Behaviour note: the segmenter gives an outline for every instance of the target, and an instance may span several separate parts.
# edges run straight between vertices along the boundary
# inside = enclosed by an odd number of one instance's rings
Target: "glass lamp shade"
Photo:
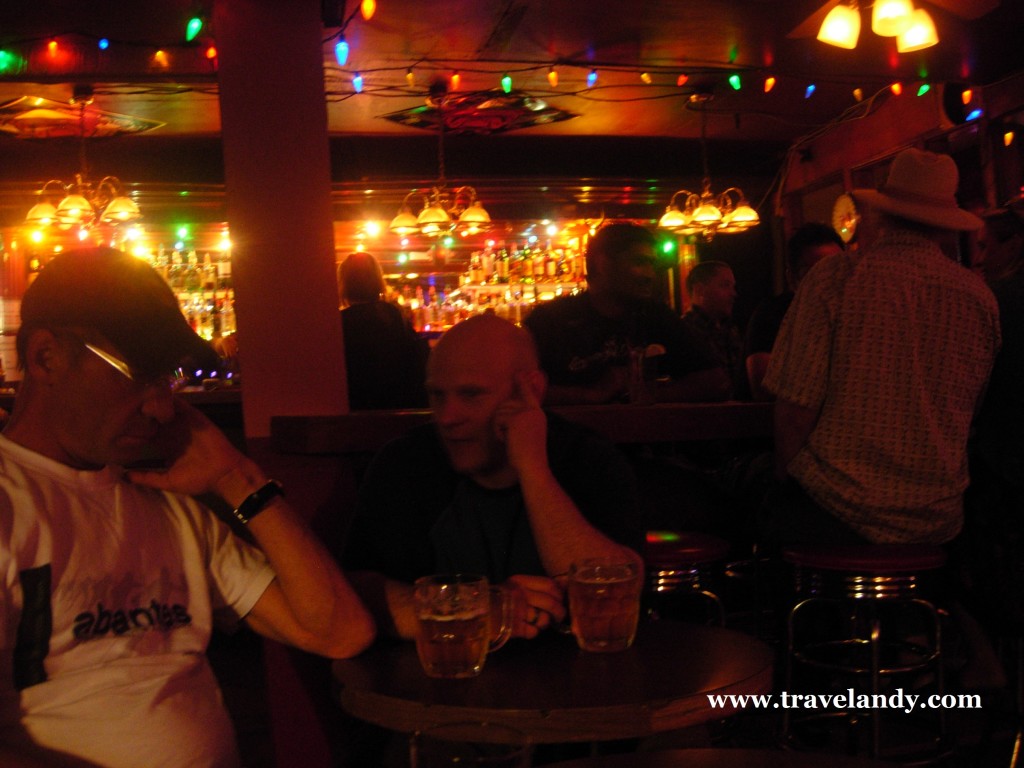
[[[433,225],[437,227],[448,226],[453,222],[448,212],[436,201],[432,204],[427,206],[421,211],[417,217],[417,221],[424,230],[427,225]]]
[[[912,24],[913,6],[911,0],[876,0],[872,13],[872,31],[879,36],[892,37],[902,34]]]
[[[694,210],[691,221],[695,224],[706,225],[721,222],[723,215],[718,206],[717,207],[711,199],[703,198],[699,206]]]
[[[106,207],[102,216],[102,220],[107,223],[127,223],[141,218],[141,213],[136,203],[126,196],[117,196]]]
[[[689,218],[675,206],[669,205],[657,224],[659,228],[671,230],[677,230],[686,226],[689,222]]]
[[[918,9],[913,12],[911,24],[904,32],[897,36],[897,50],[902,53],[915,51],[930,47],[937,44],[939,40],[933,20],[925,9]]]
[[[856,47],[859,37],[861,25],[859,10],[843,4],[839,4],[830,10],[820,28],[817,36],[818,40],[831,45],[847,49],[852,49]]]
[[[747,228],[755,226],[759,223],[759,216],[756,211],[750,205],[745,199],[740,201],[736,208],[728,215],[728,223],[732,226],[740,228]]]
[[[459,217],[459,224],[474,225],[479,227],[491,224],[491,219],[489,214],[478,201],[474,201],[469,207],[465,209]]]
[[[29,211],[26,216],[26,223],[36,223],[45,225],[53,223],[57,218],[57,209],[52,203],[46,202],[41,202],[34,205]]]
[[[84,196],[76,194],[70,194],[61,201],[56,210],[56,216],[58,221],[63,224],[87,224],[93,220],[95,213],[90,203]]]
[[[392,220],[388,228],[391,232],[400,236],[407,236],[419,232],[420,228],[417,218],[406,205]]]

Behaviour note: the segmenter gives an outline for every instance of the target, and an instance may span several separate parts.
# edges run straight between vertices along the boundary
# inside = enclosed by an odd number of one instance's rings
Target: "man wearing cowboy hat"
[[[875,237],[864,251],[840,253],[820,261],[802,281],[775,345],[764,385],[776,395],[776,468],[785,485],[780,502],[766,504],[761,534],[777,543],[945,543],[957,536],[963,521],[962,494],[968,483],[966,446],[969,428],[1001,341],[996,300],[981,278],[955,261],[956,233],[980,228],[982,221],[956,205],[958,171],[951,157],[910,148],[895,155],[886,184],[879,190],[854,190],[853,197],[871,218]]]

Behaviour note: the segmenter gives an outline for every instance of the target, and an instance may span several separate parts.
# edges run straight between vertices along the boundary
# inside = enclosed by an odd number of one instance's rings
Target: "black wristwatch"
[[[237,508],[233,510],[234,517],[243,524],[247,524],[256,516],[263,511],[270,501],[279,496],[284,496],[284,490],[281,484],[275,480],[269,480],[266,484],[245,498]]]

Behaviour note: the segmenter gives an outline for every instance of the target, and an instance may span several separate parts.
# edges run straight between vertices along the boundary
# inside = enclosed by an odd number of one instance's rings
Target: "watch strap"
[[[245,498],[233,512],[234,517],[244,525],[249,523],[253,518],[263,511],[270,501],[279,496],[284,496],[284,490],[281,484],[275,480],[269,480],[266,484]]]

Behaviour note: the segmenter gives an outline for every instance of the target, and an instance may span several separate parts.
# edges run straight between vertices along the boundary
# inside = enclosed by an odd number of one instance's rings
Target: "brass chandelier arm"
[[[26,216],[26,222],[32,225],[57,225],[63,230],[77,225],[82,232],[99,223],[110,225],[124,225],[141,219],[141,213],[136,203],[125,194],[124,186],[117,177],[110,175],[103,177],[95,186],[89,182],[86,149],[86,106],[92,103],[92,86],[76,85],[71,103],[79,106],[79,170],[74,176],[74,181],[68,184],[58,179],[51,179],[45,183],[38,194],[42,200],[31,208]]]
[[[706,126],[707,114],[703,105],[711,98],[707,94],[696,102],[700,104],[701,126],[701,155],[704,174],[701,194],[684,189],[675,192],[658,223],[658,227],[683,235],[699,235],[709,241],[716,232],[732,233],[745,231],[759,223],[758,214],[748,203],[742,190],[737,187],[730,187],[718,194],[712,193],[706,141]],[[681,197],[684,205],[678,205]]]
[[[469,185],[462,185],[449,191],[441,180],[437,185],[428,190],[418,189],[410,191],[403,200],[398,213],[392,220],[389,226],[390,231],[401,236],[417,235],[438,236],[446,234],[453,230],[477,232],[490,228],[490,216],[480,203],[475,188]],[[421,209],[414,213],[413,200],[420,197]]]
[[[70,190],[70,186],[66,186],[63,181],[56,179],[51,179],[45,183],[38,193],[40,197],[51,195],[55,195],[61,197],[65,196]],[[55,186],[56,190],[51,188]]]
[[[404,236],[417,234],[432,237],[443,236],[455,230],[462,232],[478,232],[490,226],[490,216],[479,201],[475,188],[466,184],[449,191],[446,186],[446,176],[444,138],[446,128],[444,111],[447,92],[431,94],[436,107],[441,113],[438,129],[437,161],[438,167],[438,182],[429,190],[414,190],[405,197],[398,213],[388,227],[392,233]],[[413,195],[420,195],[423,200],[422,210],[414,214],[409,202]]]

